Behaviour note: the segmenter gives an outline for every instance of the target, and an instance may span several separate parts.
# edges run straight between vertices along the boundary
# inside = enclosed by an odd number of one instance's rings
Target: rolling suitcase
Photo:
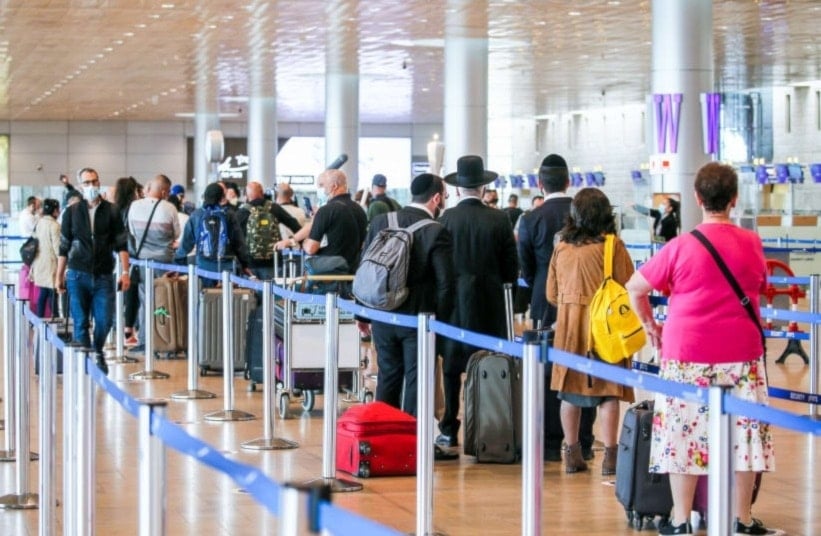
[[[521,361],[508,355],[481,350],[473,354],[468,361],[464,389],[464,453],[475,457],[478,463],[515,463],[521,457]],[[513,339],[511,287],[505,286],[505,300],[508,313],[508,337]]]
[[[187,295],[188,289],[187,278],[175,278],[162,276],[154,279],[154,299],[153,350],[157,353],[166,353],[169,357],[187,349]]]
[[[353,406],[339,417],[337,424],[336,447],[336,468],[358,477],[415,475],[416,465],[416,419],[410,415],[381,401]]]
[[[629,525],[638,530],[642,529],[646,518],[658,515],[665,519],[669,517],[673,504],[668,474],[649,473],[649,463],[653,415],[653,401],[647,400],[636,404],[630,407],[625,415],[619,439],[615,491],[617,499],[624,506]]]
[[[222,335],[223,316],[222,311],[222,289],[205,289],[200,293],[198,319],[199,338],[198,343],[198,351],[200,374],[205,375],[208,371],[221,372],[223,368]],[[246,342],[246,331],[249,316],[256,307],[256,300],[254,292],[248,289],[233,289],[233,320],[232,324],[234,343],[233,351],[234,367],[235,372],[244,370],[246,362],[245,348]]]

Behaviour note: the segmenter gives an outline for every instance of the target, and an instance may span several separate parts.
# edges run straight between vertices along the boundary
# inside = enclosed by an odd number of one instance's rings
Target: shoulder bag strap
[[[732,274],[715,248],[705,235],[695,228],[690,233],[698,239],[711,255],[734,292],[750,318],[754,322],[760,333],[763,347],[766,353],[766,342],[764,332],[757,314],[748,296],[744,293],[736,279]]]
[[[151,221],[156,210],[158,206],[162,200],[158,200],[154,205],[151,211],[148,219],[145,228],[138,246],[135,252],[135,258],[139,259],[139,255],[143,246],[145,240],[150,226]]]
[[[604,252],[604,278],[605,280],[612,277],[613,270],[614,250],[615,235],[611,234],[607,234],[605,237]]]

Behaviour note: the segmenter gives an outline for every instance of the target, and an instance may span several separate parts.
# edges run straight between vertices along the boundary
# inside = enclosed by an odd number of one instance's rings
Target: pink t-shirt
[[[763,352],[760,334],[707,249],[691,233],[685,233],[662,247],[639,271],[654,288],[670,296],[667,319],[664,324],[662,336],[662,357],[680,361],[712,364],[756,360]],[[713,245],[757,311],[761,292],[766,288],[767,270],[761,239],[756,233],[730,224],[702,224],[697,227]]]

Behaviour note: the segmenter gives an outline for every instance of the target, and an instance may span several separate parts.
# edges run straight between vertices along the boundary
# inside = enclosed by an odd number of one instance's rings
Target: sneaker
[[[734,531],[736,535],[765,535],[769,533],[768,529],[764,525],[759,519],[752,518],[750,525],[745,525],[736,517]]]
[[[124,340],[124,345],[127,346],[135,346],[139,344],[138,338],[134,335],[130,336]]]
[[[98,354],[96,358],[96,364],[102,373],[107,376],[109,372],[108,366],[104,356],[102,354]]]
[[[681,535],[694,534],[691,524],[687,521],[679,525],[673,525],[671,520],[663,520],[659,526],[659,535]]]
[[[440,461],[455,460],[459,458],[459,453],[456,451],[441,447],[440,445],[434,444],[434,461]]]
[[[454,437],[443,434],[439,434],[435,439],[434,443],[439,446],[444,447],[454,447],[458,446],[457,439]]]

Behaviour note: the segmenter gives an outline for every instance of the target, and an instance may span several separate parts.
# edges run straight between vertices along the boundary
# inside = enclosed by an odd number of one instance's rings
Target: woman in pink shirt
[[[706,247],[690,232],[672,240],[634,274],[626,285],[634,307],[645,326],[648,336],[661,355],[661,378],[707,387],[714,382],[734,384],[733,395],[756,403],[767,404],[767,383],[760,329],[754,323]],[[656,398],[650,465],[650,472],[669,473],[674,504],[673,515],[668,523],[660,527],[659,534],[694,534],[689,521],[698,476],[707,474],[707,457],[709,436],[707,407],[659,394]],[[756,305],[766,284],[767,271],[761,240],[754,232],[737,227],[730,221],[730,212],[737,202],[738,178],[732,167],[712,162],[699,169],[695,182],[695,199],[703,214],[703,222],[696,227],[713,245],[748,298]],[[736,534],[767,534],[767,529],[750,514],[756,473],[775,469],[772,440],[768,424],[739,416],[735,425],[735,488]],[[654,289],[670,295],[665,329],[654,321],[647,294]]]

